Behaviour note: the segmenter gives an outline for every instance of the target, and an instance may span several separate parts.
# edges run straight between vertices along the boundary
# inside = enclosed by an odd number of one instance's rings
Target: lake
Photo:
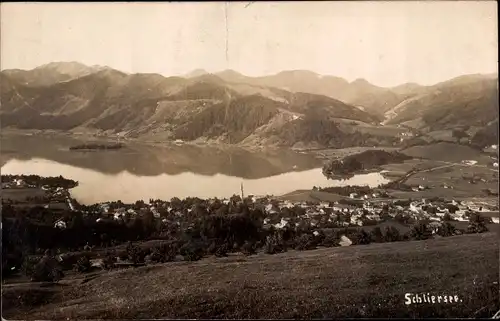
[[[127,203],[139,200],[181,198],[190,196],[203,198],[216,197],[222,198],[241,193],[239,187],[243,184],[245,194],[266,195],[280,195],[300,189],[310,189],[314,186],[322,187],[352,185],[363,185],[376,186],[388,181],[379,173],[358,175],[348,180],[339,181],[327,180],[323,175],[321,169],[323,161],[311,154],[298,153],[288,150],[258,151],[254,152],[237,148],[220,148],[185,145],[181,146],[157,146],[128,142],[126,148],[114,151],[69,151],[69,147],[83,142],[74,138],[54,136],[52,137],[16,135],[2,136],[1,174],[34,174],[42,176],[61,176],[79,181],[79,185],[70,192],[80,203],[87,204],[115,200],[120,200]]]

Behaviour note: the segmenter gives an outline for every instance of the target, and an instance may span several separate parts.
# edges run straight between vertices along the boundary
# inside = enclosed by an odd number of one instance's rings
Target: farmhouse
[[[54,225],[55,228],[65,229],[67,226],[66,222],[62,219],[60,219],[56,221]]]
[[[342,235],[340,239],[339,244],[341,246],[348,246],[352,245],[353,242],[347,237],[344,235]]]

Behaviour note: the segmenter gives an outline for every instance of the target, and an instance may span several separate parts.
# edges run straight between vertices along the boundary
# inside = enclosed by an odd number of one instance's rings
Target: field
[[[174,318],[313,318],[358,317],[490,317],[499,309],[498,280],[498,235],[491,232],[485,234],[467,235],[422,241],[374,244],[363,246],[328,248],[302,252],[292,251],[271,256],[264,254],[247,257],[210,258],[194,263],[181,262],[102,273],[84,283],[49,287],[3,286],[3,318],[37,319]],[[457,303],[428,303],[405,305],[405,293],[429,293],[433,295],[457,295],[461,301]],[[25,306],[28,299],[42,305],[35,307]]]
[[[1,197],[5,200],[10,199],[14,201],[27,201],[25,200],[29,197],[35,198],[33,197],[42,197],[47,196],[47,193],[43,190],[39,188],[14,188],[12,189],[2,189],[1,192]]]
[[[411,147],[403,150],[401,152],[409,156],[418,158],[428,159],[451,162],[460,162],[463,160],[476,160],[478,165],[486,165],[492,162],[491,158],[480,151],[467,146],[451,143],[443,143],[445,142],[428,145]]]
[[[306,190],[298,190],[281,196],[277,199],[292,201],[290,202],[336,202],[347,197],[336,194],[326,192]]]

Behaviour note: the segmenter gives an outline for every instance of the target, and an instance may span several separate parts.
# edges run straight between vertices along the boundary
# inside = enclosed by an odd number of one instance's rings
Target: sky
[[[464,74],[498,72],[497,1],[443,1],[431,2],[385,1],[335,2],[256,2],[112,3],[1,3],[0,69],[30,69],[54,61],[76,61],[89,65],[105,65],[125,72],[158,73],[166,76],[181,75],[200,68],[212,72],[232,69],[249,76],[263,76],[286,70],[310,70],[323,75],[334,75],[352,81],[361,77],[379,86],[394,86],[409,82],[430,85]]]

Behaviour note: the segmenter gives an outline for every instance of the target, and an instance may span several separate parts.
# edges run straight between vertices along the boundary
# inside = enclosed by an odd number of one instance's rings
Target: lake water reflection
[[[229,197],[234,194],[239,194],[241,182],[246,194],[265,195],[280,195],[300,189],[310,189],[314,186],[320,187],[350,185],[364,185],[375,186],[388,181],[379,173],[358,175],[348,180],[341,181],[327,180],[323,175],[321,169],[322,161],[310,155],[296,153],[289,151],[251,152],[239,149],[219,149],[191,146],[159,146],[129,145],[125,150],[100,152],[68,152],[69,145],[79,143],[67,138],[62,139],[33,137],[24,137],[6,138],[2,137],[2,174],[34,174],[42,176],[62,176],[79,181],[79,186],[72,190],[72,195],[80,202],[86,204],[115,200],[126,202],[133,202],[137,200],[162,199],[193,197],[207,198],[212,197]]]
[[[125,172],[114,174],[105,174],[94,170],[86,169],[42,159],[33,159],[28,161],[12,160],[2,167],[2,174],[34,174],[44,176],[56,176],[60,175],[79,181],[80,185],[72,190],[72,194],[80,203],[89,204],[113,200],[120,200],[124,202],[134,202],[140,199],[146,200],[150,198],[159,199],[169,199],[175,196],[182,198],[190,196],[203,198],[214,197],[228,197],[234,194],[239,194],[241,182],[247,194],[266,195],[264,194],[281,195],[299,189],[309,189],[315,186],[322,187],[348,185],[363,185],[376,186],[387,181],[381,174],[377,173],[358,175],[348,180],[342,181],[328,181],[323,175],[320,168],[297,172],[290,172],[268,177],[256,179],[248,179],[220,174],[208,176],[187,172],[175,175],[162,174],[155,176],[140,176]]]

